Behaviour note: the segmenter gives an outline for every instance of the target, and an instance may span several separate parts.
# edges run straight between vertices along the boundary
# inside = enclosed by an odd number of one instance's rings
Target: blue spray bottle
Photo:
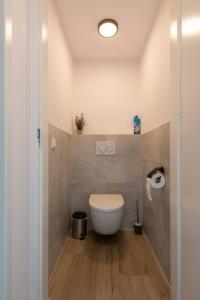
[[[138,115],[135,115],[133,120],[134,126],[134,134],[141,134],[141,121]]]

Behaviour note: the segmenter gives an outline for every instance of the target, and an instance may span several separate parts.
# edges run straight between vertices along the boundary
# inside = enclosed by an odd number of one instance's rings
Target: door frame
[[[4,1],[0,0],[0,141],[1,139],[0,146],[0,195],[1,199],[0,202],[0,271],[1,269],[0,276],[0,299],[5,299],[6,282],[5,278],[6,270],[5,265],[6,257],[5,252],[6,254],[5,247],[5,223],[6,225],[5,216],[6,216],[5,211],[5,182],[6,178],[5,173],[5,100],[4,102],[5,96],[5,45],[4,34],[5,30],[4,23],[5,25],[4,18]]]
[[[29,13],[29,24],[30,42],[29,46],[30,64],[29,68],[30,80],[31,123],[30,124],[31,149],[30,176],[30,209],[31,211],[30,242],[30,300],[48,300],[48,128],[47,113],[48,109],[47,104],[47,55],[47,30],[48,28],[47,23],[48,5],[47,0],[30,0]]]
[[[170,134],[170,182],[170,216],[171,220],[170,224],[171,240],[171,249],[170,253],[171,259],[171,294],[172,300],[182,300],[181,279],[181,251],[182,253],[181,241],[181,187],[180,183],[181,179],[181,159],[180,155],[181,151],[181,84],[181,52],[182,18],[181,10],[182,0],[171,0],[171,26],[176,26],[176,37],[171,38],[171,47],[170,51],[171,61],[170,71],[171,81],[171,115],[170,121],[171,125]]]
[[[29,271],[28,286],[28,294],[30,300],[48,300],[48,293],[48,209],[48,169],[47,171],[48,161],[47,125],[46,118],[47,113],[46,102],[46,81],[47,83],[46,61],[47,41],[44,29],[47,23],[47,0],[25,0],[25,5],[23,13],[26,25],[26,38],[25,49],[26,72],[29,84],[26,86],[27,82],[24,82],[24,88],[26,91],[29,120],[27,123],[27,129],[29,133],[29,140],[25,141],[30,145],[29,167],[28,165],[29,174],[28,178],[29,190],[29,196],[27,199],[29,206],[29,226],[27,227],[29,231],[29,248],[25,254],[28,258],[28,266],[26,266]],[[9,176],[10,174],[10,159],[11,145],[9,140],[12,127],[10,106],[12,103],[11,93],[12,87],[12,53],[15,49],[12,48],[12,19],[13,15],[12,6],[12,0],[0,0],[0,136],[1,140],[0,145],[0,271],[0,299],[4,300],[9,299],[14,295],[10,294],[10,285],[12,281],[11,272],[12,267],[10,262],[11,248],[10,237],[12,229],[10,225],[10,202],[9,192],[10,188]],[[42,135],[40,149],[38,145],[37,128],[41,129]]]

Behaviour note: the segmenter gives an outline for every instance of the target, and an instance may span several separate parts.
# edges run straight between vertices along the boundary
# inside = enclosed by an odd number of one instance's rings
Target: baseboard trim
[[[162,277],[169,289],[171,292],[171,287],[170,283],[165,274],[162,268],[154,251],[148,239],[146,234],[144,233],[143,232],[144,239],[153,257],[153,259],[154,259],[160,274],[161,274]]]
[[[54,267],[51,273],[51,274],[48,279],[48,282],[51,280],[57,268],[61,258],[63,256],[64,250],[67,240],[68,237],[71,231],[71,229],[70,229],[66,237],[61,250],[56,262]]]

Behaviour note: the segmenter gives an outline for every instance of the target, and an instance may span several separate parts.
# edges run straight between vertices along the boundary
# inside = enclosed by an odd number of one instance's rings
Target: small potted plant
[[[76,115],[75,119],[75,123],[77,131],[78,134],[82,134],[84,126],[85,126],[85,119],[83,114],[82,112],[80,116],[78,116]]]

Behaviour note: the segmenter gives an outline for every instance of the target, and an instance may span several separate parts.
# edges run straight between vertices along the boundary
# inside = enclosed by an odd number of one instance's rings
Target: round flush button
[[[114,152],[113,151],[113,147],[109,146],[108,148],[107,146],[107,151],[110,153]]]
[[[105,153],[106,149],[105,145],[101,144],[101,146],[100,144],[98,148],[101,153]]]

